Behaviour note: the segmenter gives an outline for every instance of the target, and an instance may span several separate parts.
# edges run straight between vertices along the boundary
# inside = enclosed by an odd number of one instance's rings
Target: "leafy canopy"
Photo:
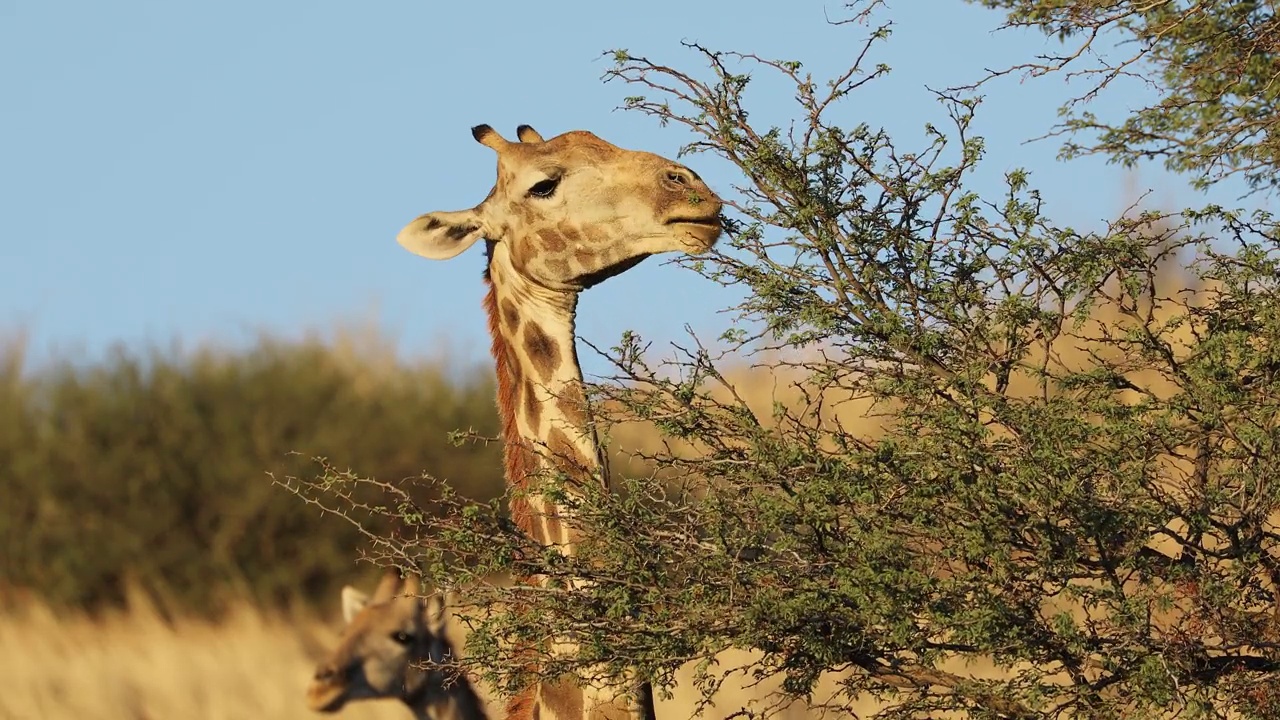
[[[891,23],[860,29],[885,8],[856,2],[839,38],[862,34],[854,65],[830,78],[813,78],[800,63],[688,45],[704,67],[685,70],[621,50],[607,78],[633,88],[625,106],[693,134],[687,150],[729,162],[743,179],[732,191],[731,236],[716,253],[686,263],[708,280],[744,290],[738,324],[712,349],[696,339],[661,362],[631,333],[611,353],[618,375],[592,387],[601,434],[619,434],[636,421],[659,428],[666,442],[627,447],[632,463],[611,494],[582,488],[574,510],[589,539],[572,558],[534,544],[504,521],[501,505],[477,506],[444,492],[444,520],[420,511],[391,483],[381,512],[401,516],[403,532],[370,538],[385,560],[422,565],[439,583],[464,585],[479,610],[468,652],[481,671],[513,690],[540,673],[639,670],[662,690],[682,664],[695,663],[708,696],[727,676],[713,659],[729,647],[756,651],[752,674],[784,677],[781,693],[743,711],[765,715],[790,698],[886,718],[927,718],[949,710],[971,717],[1274,717],[1280,710],[1280,539],[1274,519],[1280,498],[1280,240],[1273,217],[1210,207],[1173,212],[1127,212],[1096,232],[1056,223],[1024,170],[1009,171],[1000,193],[980,192],[969,179],[984,160],[984,142],[970,130],[980,99],[963,91],[937,92],[939,110],[922,145],[906,148],[881,128],[835,120],[866,83],[884,82],[889,68],[872,64],[876,45],[890,38]],[[1166,94],[1103,136],[1101,148],[1122,158],[1159,149],[1202,181],[1237,171],[1264,185],[1272,176],[1268,71],[1274,60],[1262,43],[1226,91],[1212,69],[1270,17],[1259,3],[991,2],[1017,23],[1035,23],[1069,40],[1093,37],[1104,24],[1133,34]],[[788,127],[757,127],[748,110],[778,98],[748,98],[747,89],[763,74],[788,82],[795,103]],[[552,655],[542,643],[556,634],[579,638],[580,656]],[[1222,130],[1214,115],[1257,122],[1253,134]],[[374,481],[331,471],[313,489]],[[545,584],[493,584],[494,575],[549,577]],[[819,681],[837,683],[839,693],[812,694]],[[359,524],[364,511],[329,501]],[[569,591],[571,577],[591,582]]]

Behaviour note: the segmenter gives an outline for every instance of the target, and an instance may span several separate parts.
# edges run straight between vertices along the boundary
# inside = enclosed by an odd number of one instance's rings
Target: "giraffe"
[[[650,255],[668,252],[700,253],[711,248],[721,235],[721,201],[692,170],[655,154],[622,149],[586,131],[571,131],[546,140],[528,124],[517,127],[517,142],[510,142],[486,124],[471,128],[474,139],[497,153],[497,181],[483,202],[468,210],[430,212],[417,217],[396,236],[408,251],[433,260],[449,260],[484,238],[487,262],[484,277],[488,290],[484,300],[496,369],[506,483],[517,490],[510,505],[513,522],[533,539],[572,554],[578,537],[567,512],[534,491],[532,480],[543,470],[559,471],[573,483],[606,482],[603,458],[588,416],[575,345],[575,319],[580,292],[633,267]],[[644,687],[637,697],[622,698],[615,689],[568,680],[546,680],[513,697],[507,707],[508,720],[591,720],[652,714],[652,698]]]
[[[337,647],[316,666],[315,677],[307,691],[307,703],[314,712],[337,713],[350,702],[378,699],[400,699],[419,720],[489,720],[499,707],[494,689],[465,675],[453,676],[453,669],[423,670],[423,662],[447,663],[459,657],[468,623],[477,618],[472,612],[485,612],[466,600],[467,588],[449,593],[449,604],[436,595],[411,600],[421,582],[414,576],[404,581],[392,570],[385,575],[372,597],[350,586],[342,588],[341,603],[346,624]],[[711,698],[704,697],[694,680],[696,661],[678,670],[672,697],[659,703],[664,712],[684,718],[695,714],[707,720],[726,720],[743,716],[742,709],[770,704],[782,681],[780,677],[759,680],[746,670],[763,659],[759,651],[725,650],[715,656],[716,665],[726,669],[725,679]],[[796,701],[779,716],[780,720],[798,720],[811,716],[805,703]],[[820,681],[815,697],[834,697],[841,678],[833,675]],[[858,712],[869,712],[876,707],[863,703]],[[410,635],[417,641],[405,643]]]
[[[396,570],[388,570],[371,597],[351,586],[343,587],[341,598],[346,625],[337,648],[318,665],[307,693],[307,704],[313,711],[335,713],[351,701],[384,698],[399,698],[419,720],[487,720],[483,702],[466,676],[447,667],[418,667],[425,662],[447,665],[455,656],[454,648],[445,633],[446,613],[441,594],[419,597],[420,580],[412,576],[402,579]]]

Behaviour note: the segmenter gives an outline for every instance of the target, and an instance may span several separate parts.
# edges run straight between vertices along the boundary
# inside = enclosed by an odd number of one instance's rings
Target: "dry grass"
[[[136,600],[129,611],[92,618],[84,614],[59,614],[39,601],[26,601],[1,611],[0,615],[0,720],[154,720],[176,718],[187,720],[239,720],[247,718],[282,720],[318,720],[324,716],[345,720],[408,720],[412,715],[397,701],[353,702],[334,717],[310,712],[303,703],[305,686],[318,659],[337,643],[339,620],[327,622],[305,614],[291,617],[266,613],[242,603],[218,623],[181,618],[169,622],[144,600]],[[728,684],[702,718],[726,718],[744,706],[763,701],[778,686],[776,681],[756,685],[745,678]],[[675,690],[675,698],[658,703],[661,718],[689,718],[699,696],[690,683]],[[749,665],[750,653],[730,652],[720,657],[722,669]],[[500,718],[501,700],[483,691],[492,719]],[[801,706],[792,706],[779,720],[797,720],[811,715]]]
[[[145,603],[135,603],[130,612],[93,619],[83,615],[58,615],[43,604],[30,602],[0,615],[0,718],[20,720],[152,720],[179,718],[186,720],[242,720],[248,718],[319,720],[303,703],[303,691],[320,651],[336,643],[337,625],[310,618],[271,617],[247,605],[239,605],[219,624],[184,619],[169,623]],[[404,720],[409,714],[397,702],[365,702],[343,711],[342,720]]]

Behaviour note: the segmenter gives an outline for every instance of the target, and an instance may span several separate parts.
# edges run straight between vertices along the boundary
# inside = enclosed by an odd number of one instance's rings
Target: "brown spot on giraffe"
[[[586,401],[581,384],[577,383],[571,383],[566,386],[555,400],[557,408],[564,419],[578,427],[585,427],[588,421]]]
[[[574,224],[567,222],[561,222],[557,227],[558,231],[568,245],[579,247],[584,246],[586,238],[583,233]]]
[[[548,334],[536,322],[529,322],[524,326],[523,333],[524,349],[528,360],[539,377],[545,380],[550,380],[553,374],[560,364],[561,358],[560,350]]]
[[[530,426],[537,427],[540,425],[542,410],[541,404],[538,400],[535,386],[532,382],[526,379],[522,390],[525,415]]]
[[[594,466],[579,450],[577,445],[573,443],[563,429],[554,426],[548,433],[547,448],[551,455],[552,461],[572,478],[579,479]]]
[[[544,501],[538,509],[537,513],[542,521],[543,533],[541,540],[545,544],[563,544],[567,539],[564,535],[560,516],[556,507],[553,503]]]
[[[542,249],[549,252],[560,252],[565,250],[567,246],[566,240],[563,233],[550,229],[543,229],[537,231],[538,236],[542,243]]]
[[[501,304],[502,320],[508,333],[514,335],[518,329],[520,324],[520,316],[515,304],[509,299],[504,299]]]

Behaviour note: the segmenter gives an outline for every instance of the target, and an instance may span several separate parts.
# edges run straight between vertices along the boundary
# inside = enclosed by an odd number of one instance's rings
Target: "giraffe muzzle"
[[[332,665],[325,665],[317,668],[306,694],[307,704],[311,710],[326,713],[336,712],[346,704],[351,678],[355,671],[353,667],[340,668]]]

